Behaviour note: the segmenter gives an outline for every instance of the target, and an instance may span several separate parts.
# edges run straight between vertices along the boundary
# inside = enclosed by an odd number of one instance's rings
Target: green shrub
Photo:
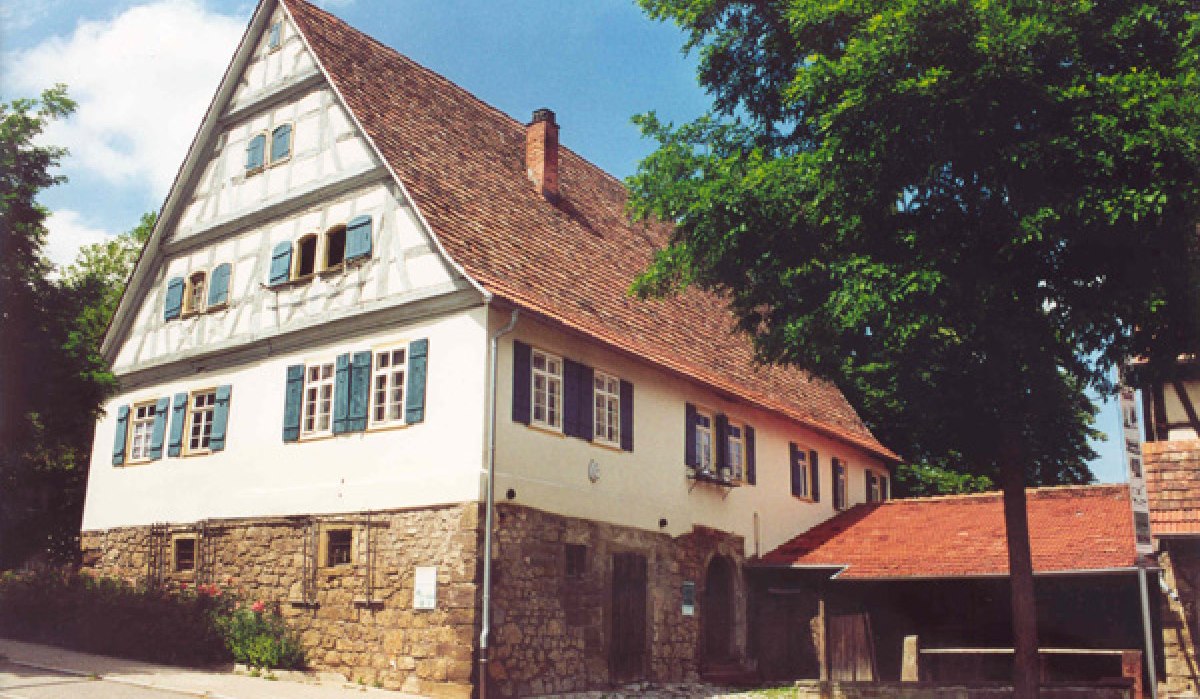
[[[235,659],[261,667],[302,667],[304,655],[294,634],[286,625],[276,609],[264,616],[260,603],[251,607],[239,606],[237,597],[213,585],[175,588],[138,586],[116,579],[55,570],[0,574],[0,629],[4,636],[113,656],[188,666],[203,666]]]

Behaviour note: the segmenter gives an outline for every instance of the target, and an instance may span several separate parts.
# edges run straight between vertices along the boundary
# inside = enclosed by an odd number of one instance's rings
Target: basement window
[[[350,528],[328,529],[325,534],[325,550],[324,563],[327,568],[351,564],[352,552],[353,532]]]
[[[192,536],[180,536],[173,540],[172,565],[174,572],[191,572],[195,570],[196,566],[196,547],[197,539]]]

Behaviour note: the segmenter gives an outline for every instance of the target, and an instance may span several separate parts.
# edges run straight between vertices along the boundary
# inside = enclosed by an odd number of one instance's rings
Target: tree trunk
[[[1037,616],[1025,490],[1024,465],[1019,458],[1004,458],[1000,466],[1000,475],[1003,485],[1004,512],[1009,555],[1012,625],[1014,648],[1013,682],[1015,699],[1036,699],[1039,690],[1040,670],[1037,643]],[[1003,447],[1008,455],[1018,454],[1019,450],[1011,442]]]

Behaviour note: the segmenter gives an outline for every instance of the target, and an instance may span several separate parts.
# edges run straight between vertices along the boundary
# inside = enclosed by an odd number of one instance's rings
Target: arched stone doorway
[[[702,611],[703,616],[704,636],[705,664],[709,666],[728,662],[735,657],[734,646],[734,627],[735,621],[734,598],[734,586],[735,566],[728,557],[717,555],[712,558],[707,568]]]

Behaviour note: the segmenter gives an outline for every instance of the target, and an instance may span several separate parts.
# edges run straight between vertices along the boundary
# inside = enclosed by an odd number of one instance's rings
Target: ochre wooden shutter
[[[569,359],[563,359],[563,403],[562,407],[563,433],[568,436],[577,437],[583,437],[580,421],[580,405],[582,397],[582,387],[580,383],[580,364]]]
[[[164,439],[166,435],[168,412],[170,405],[170,399],[165,397],[156,401],[153,425],[148,455],[150,460],[162,459]]]
[[[410,343],[408,350],[408,367],[406,379],[407,383],[405,399],[405,423],[412,424],[423,422],[425,414],[428,350],[428,339],[420,339]]]
[[[128,405],[121,405],[117,411],[117,420],[112,453],[112,465],[120,465],[124,463],[125,459],[127,436],[130,408]]]
[[[262,168],[264,164],[265,143],[266,139],[265,134],[256,134],[250,141],[246,150],[246,171],[254,171]]]
[[[186,410],[189,398],[188,393],[176,393],[173,400],[171,413],[170,436],[168,446],[168,456],[177,457],[181,455],[183,438],[186,416]]]
[[[370,389],[370,378],[372,354],[369,350],[353,353],[350,370],[350,383],[349,410],[347,420],[348,431],[362,431],[366,430]]]
[[[715,415],[713,427],[713,435],[715,458],[714,466],[719,477],[723,469],[728,467],[728,419],[726,415],[719,413]]]
[[[810,497],[816,502],[820,501],[819,475],[818,460],[818,452],[812,449],[809,453],[809,471],[811,479]]]
[[[622,451],[632,451],[634,447],[634,394],[632,382],[620,380],[620,439]]]
[[[530,346],[522,342],[514,340],[513,345],[513,375],[512,398],[512,419],[517,422],[528,425],[530,421],[531,409],[531,350]]]
[[[300,432],[305,366],[301,364],[288,366],[286,376],[285,399],[283,426],[283,442],[297,442]]]
[[[292,255],[292,245],[290,241],[284,241],[277,244],[273,249],[270,266],[268,285],[275,285],[287,282],[289,279]]]
[[[756,456],[755,433],[754,428],[749,425],[744,425],[744,432],[745,474],[746,482],[751,485],[756,485]]]
[[[685,465],[695,468],[699,466],[696,441],[696,431],[697,413],[696,408],[692,403],[687,403],[685,409]]]
[[[231,272],[231,263],[222,263],[214,268],[211,273],[209,281],[208,306],[214,307],[229,303],[229,288]]]
[[[275,128],[272,133],[271,156],[271,162],[276,162],[286,158],[290,155],[292,126],[289,124],[285,124]]]
[[[170,320],[179,318],[181,314],[183,296],[185,283],[183,277],[175,277],[168,281],[164,304],[164,320]]]
[[[215,397],[216,401],[214,409],[213,422],[211,431],[209,449],[214,452],[222,451],[226,444],[227,426],[231,400],[231,385],[222,385],[217,388]]]
[[[344,260],[349,261],[370,256],[372,251],[372,219],[368,216],[357,216],[347,223],[346,229],[344,255]]]
[[[332,433],[339,434],[349,431],[347,422],[349,410],[350,392],[350,353],[346,353],[336,356],[334,392]]]

